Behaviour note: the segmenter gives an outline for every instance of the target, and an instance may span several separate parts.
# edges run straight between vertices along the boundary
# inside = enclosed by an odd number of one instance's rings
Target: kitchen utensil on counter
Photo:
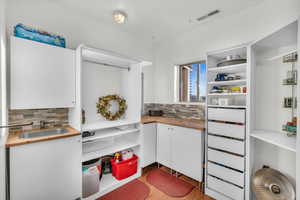
[[[149,112],[149,116],[162,116],[164,114],[163,111],[164,110],[149,110],[148,114]]]
[[[83,138],[88,137],[94,136],[95,134],[95,132],[85,131],[82,133],[82,136]]]

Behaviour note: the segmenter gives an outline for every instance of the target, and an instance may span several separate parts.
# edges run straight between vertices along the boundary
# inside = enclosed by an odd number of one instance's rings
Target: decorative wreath
[[[100,97],[98,102],[97,105],[97,112],[101,114],[102,116],[108,120],[117,120],[121,118],[124,114],[127,108],[126,101],[126,100],[117,95],[108,95],[106,96]],[[119,105],[119,110],[113,114],[109,109],[111,106],[110,102],[112,101],[116,101]]]

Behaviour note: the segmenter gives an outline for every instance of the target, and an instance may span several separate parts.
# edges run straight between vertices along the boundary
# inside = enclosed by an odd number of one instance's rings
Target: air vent
[[[205,15],[198,18],[197,17],[197,21],[201,21],[207,19],[207,18],[217,14],[220,13],[220,10],[215,10]]]

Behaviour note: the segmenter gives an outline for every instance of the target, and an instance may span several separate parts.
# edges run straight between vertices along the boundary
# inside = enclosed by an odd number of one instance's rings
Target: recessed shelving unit
[[[70,109],[69,115],[71,125],[82,132],[91,132],[91,136],[82,138],[82,162],[88,161],[119,152],[125,150],[131,149],[136,156],[141,158],[142,145],[141,126],[140,122],[141,118],[141,70],[143,65],[150,65],[150,63],[145,61],[141,61],[121,55],[112,52],[83,45],[80,45],[76,51],[76,75],[76,107]],[[126,100],[127,108],[125,114],[118,120],[107,120],[98,113],[96,106],[99,98],[108,95],[118,95]],[[110,174],[104,175],[100,182],[100,187],[98,192],[84,199],[92,200],[100,198],[103,195],[141,176],[141,166],[139,160],[138,165],[137,173],[132,176],[120,181],[116,179]],[[116,112],[118,108],[117,102],[111,102],[110,112]]]
[[[216,199],[229,200],[233,199],[238,200],[244,200],[245,193],[249,190],[249,184],[246,183],[246,169],[243,164],[246,163],[247,151],[246,145],[248,141],[245,128],[247,123],[246,118],[247,108],[248,64],[248,48],[246,44],[228,49],[209,53],[207,54],[207,81],[207,97],[206,102],[207,106],[206,115],[207,126],[206,133],[206,174],[205,193],[210,196]],[[217,67],[219,63],[224,64],[224,59],[234,56],[244,60],[245,63],[227,66]],[[233,160],[238,161],[239,164],[233,162]],[[230,63],[234,62],[232,59]]]
[[[299,134],[299,111],[288,98],[299,99],[299,88],[295,83],[299,82],[299,76],[296,76],[298,80],[294,80],[294,73],[299,70],[299,63],[289,60],[283,58],[286,56],[291,56],[290,54],[298,51],[299,47],[299,34],[298,32],[299,22],[295,21],[275,32],[257,41],[251,45],[251,64],[250,87],[248,91],[250,95],[249,110],[250,123],[248,133],[250,134],[251,142],[249,156],[250,158],[249,163],[250,181],[255,172],[260,169],[265,165],[277,170],[287,176],[296,189],[296,199],[300,199],[299,186],[300,177],[297,171],[300,166],[297,160],[298,155],[297,146],[299,139],[297,135],[292,135],[283,129],[283,125],[287,124],[292,127],[296,127],[295,124],[297,124]]]

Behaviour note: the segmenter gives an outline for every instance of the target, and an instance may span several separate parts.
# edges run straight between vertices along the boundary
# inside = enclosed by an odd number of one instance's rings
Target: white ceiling
[[[101,22],[114,23],[112,20],[112,14],[114,10],[124,10],[128,15],[128,19],[127,23],[119,25],[115,24],[117,26],[121,26],[124,31],[140,34],[160,39],[176,35],[190,30],[199,26],[205,26],[205,24],[213,21],[236,13],[262,2],[264,0],[56,0],[56,3],[60,4],[65,7],[81,14],[89,16]],[[221,13],[206,20],[198,23],[195,19],[216,9],[220,9]]]

